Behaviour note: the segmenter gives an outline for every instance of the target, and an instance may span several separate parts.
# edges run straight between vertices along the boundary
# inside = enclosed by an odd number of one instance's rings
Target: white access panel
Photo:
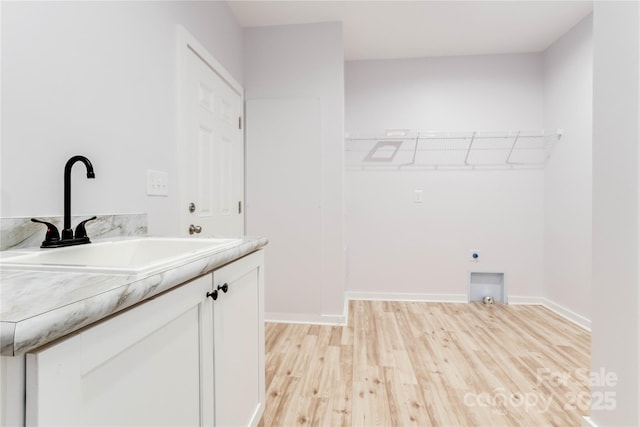
[[[469,302],[478,301],[482,301],[484,297],[492,297],[495,302],[507,303],[506,287],[505,282],[505,273],[501,272],[469,272],[469,283],[468,298]]]
[[[246,102],[246,230],[248,235],[266,236],[269,240],[269,250],[265,253],[266,275],[265,307],[267,312],[278,313],[290,311],[291,306],[297,307],[299,313],[317,313],[321,311],[321,129],[320,101],[314,98],[253,99]]]

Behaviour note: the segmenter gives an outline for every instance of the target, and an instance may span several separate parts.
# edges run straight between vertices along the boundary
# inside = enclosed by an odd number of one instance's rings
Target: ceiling
[[[228,0],[229,4],[239,23],[244,27],[298,24],[337,21],[343,22],[344,52],[346,60],[384,59],[463,55],[539,52],[544,50],[592,11],[592,1],[508,1],[467,1],[445,0],[402,1],[398,0],[376,1],[362,0],[322,1],[314,0],[280,1],[267,0],[251,1]]]

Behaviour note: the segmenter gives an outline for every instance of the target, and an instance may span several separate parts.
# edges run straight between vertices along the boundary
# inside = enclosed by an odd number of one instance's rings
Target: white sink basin
[[[118,274],[136,274],[149,273],[179,264],[183,264],[234,246],[240,243],[241,239],[169,238],[147,237],[123,240],[103,241],[89,244],[60,248],[42,249],[30,252],[0,252],[0,268],[7,269],[86,272]]]

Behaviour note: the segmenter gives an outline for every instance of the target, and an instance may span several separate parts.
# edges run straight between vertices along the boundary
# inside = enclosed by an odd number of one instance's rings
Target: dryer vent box
[[[470,272],[469,278],[468,301],[482,301],[484,297],[488,296],[492,297],[495,302],[503,303],[507,303],[507,299],[505,289],[505,274],[500,272]]]

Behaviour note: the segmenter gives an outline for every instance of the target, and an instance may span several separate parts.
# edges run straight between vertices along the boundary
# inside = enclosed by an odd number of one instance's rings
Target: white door
[[[183,33],[181,48],[181,140],[178,145],[179,168],[178,172],[181,216],[181,233],[211,237],[233,237],[244,235],[244,146],[242,125],[243,119],[243,88],[194,40]]]

